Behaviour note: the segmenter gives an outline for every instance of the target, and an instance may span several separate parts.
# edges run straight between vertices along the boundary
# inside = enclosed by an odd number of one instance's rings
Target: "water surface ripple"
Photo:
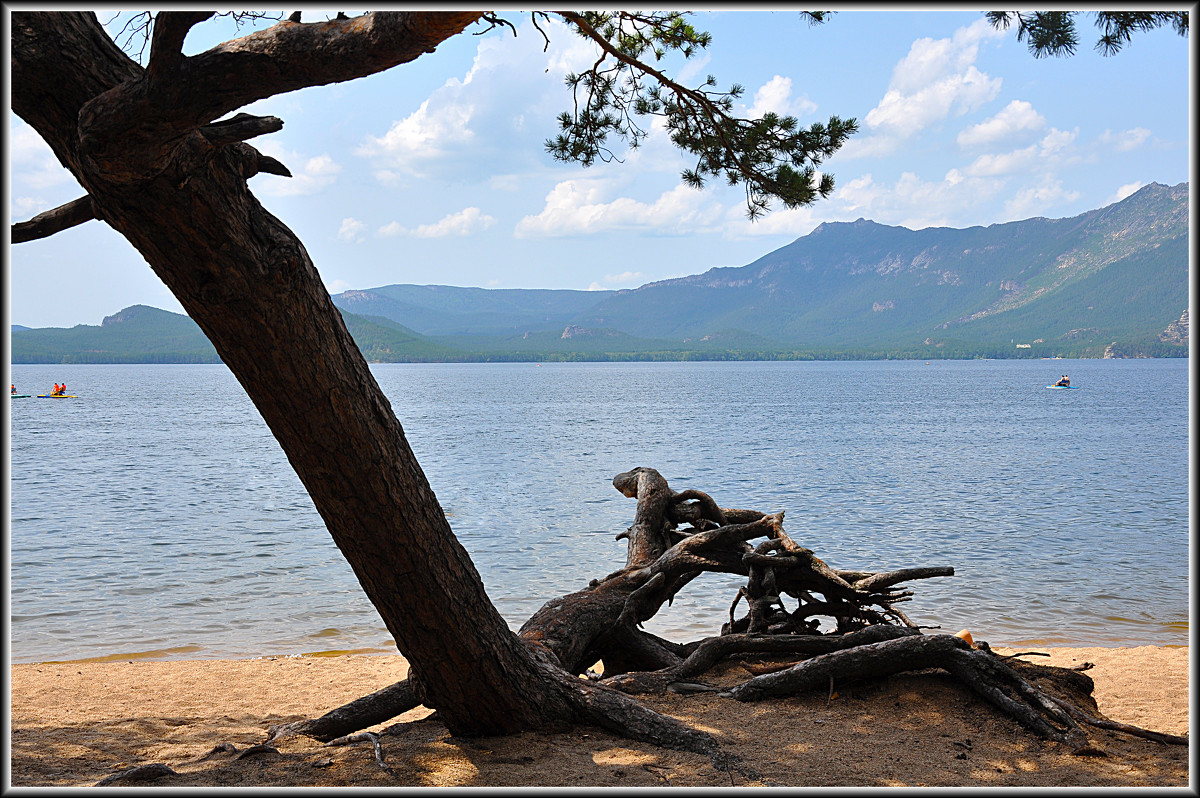
[[[931,361],[776,363],[393,364],[372,367],[437,495],[502,614],[515,629],[542,604],[620,566],[625,551],[614,537],[632,522],[634,504],[610,487],[614,474],[642,464],[658,468],[675,488],[705,489],[722,505],[786,511],[786,530],[834,567],[876,570],[950,564],[955,577],[913,583],[917,596],[903,608],[915,622],[952,631],[965,627],[994,644],[1179,645],[1188,643],[1188,365],[1186,360],[1089,361]],[[65,380],[79,400],[11,399],[11,654],[13,662],[92,658],[242,657],[338,651],[392,650],[391,639],[328,535],[294,472],[244,392],[223,365],[14,366],[16,386],[32,394]],[[736,578],[706,574],[646,627],[680,641],[718,632],[736,590]],[[1047,391],[1044,386],[1066,370],[1081,390]]]

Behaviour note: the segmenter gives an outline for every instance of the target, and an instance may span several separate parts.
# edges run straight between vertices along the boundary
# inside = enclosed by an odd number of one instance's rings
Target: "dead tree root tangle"
[[[928,634],[893,605],[911,600],[914,592],[896,587],[904,582],[954,575],[951,566],[919,566],[881,572],[833,568],[791,538],[783,529],[783,514],[721,507],[708,494],[697,490],[673,491],[657,470],[638,467],[613,478],[614,488],[638,502],[633,525],[616,537],[628,540],[626,565],[576,592],[548,601],[516,633],[536,662],[559,714],[544,718],[551,727],[587,724],[624,737],[709,756],[717,768],[757,778],[711,734],[649,709],[632,695],[714,691],[696,679],[725,658],[766,657],[786,658],[785,664],[747,666],[753,677],[717,693],[724,698],[745,702],[784,697],[853,680],[880,679],[907,671],[942,669],[1033,734],[1069,746],[1075,753],[1095,753],[1080,723],[1170,744],[1187,744],[1187,738],[1153,732],[1103,719],[1037,687],[1022,675],[1045,676],[1094,704],[1091,679],[1081,672],[999,658],[987,645],[947,634]],[[703,572],[731,573],[745,577],[719,635],[681,644],[652,635],[639,628]],[[370,739],[384,768],[377,735],[354,734],[422,704],[420,688],[410,678],[310,720],[270,728],[267,742],[286,734],[303,734],[332,744]],[[603,675],[577,678],[602,660]],[[747,602],[746,615],[734,617],[742,598]]]

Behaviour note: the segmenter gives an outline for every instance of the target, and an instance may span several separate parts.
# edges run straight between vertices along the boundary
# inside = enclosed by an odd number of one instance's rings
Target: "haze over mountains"
[[[742,267],[723,268],[621,291],[494,289],[399,285],[344,292],[333,297],[366,357],[377,361],[595,359],[1106,356],[1187,356],[1189,185],[1165,186],[1151,183],[1118,203],[1066,219],[1037,218],[985,227],[907,229],[866,221],[822,224],[807,235]],[[13,362],[58,362],[117,354],[117,338],[127,349],[135,329],[121,325],[137,321],[159,340],[143,354],[148,358],[168,357],[167,315],[191,324],[187,317],[135,306],[95,327],[13,331]]]

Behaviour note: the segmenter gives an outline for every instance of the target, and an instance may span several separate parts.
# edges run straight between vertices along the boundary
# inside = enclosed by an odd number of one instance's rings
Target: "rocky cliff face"
[[[1168,343],[1180,345],[1188,343],[1189,337],[1189,310],[1185,309],[1180,318],[1176,321],[1171,323],[1159,336],[1159,340]]]

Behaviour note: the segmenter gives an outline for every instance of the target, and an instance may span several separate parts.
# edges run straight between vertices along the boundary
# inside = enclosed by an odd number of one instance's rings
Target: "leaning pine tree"
[[[723,767],[737,762],[712,735],[648,709],[635,694],[666,689],[703,689],[695,680],[721,657],[770,654],[796,661],[722,693],[733,700],[756,701],[848,679],[937,666],[946,669],[1036,734],[1082,749],[1088,744],[1080,722],[1103,722],[1035,687],[991,652],[952,635],[926,635],[895,606],[911,594],[896,587],[907,580],[950,575],[949,567],[929,567],[874,573],[833,569],[783,531],[783,514],[721,507],[703,491],[673,491],[655,470],[640,467],[616,477],[614,487],[637,502],[625,566],[571,594],[549,602],[513,634],[492,604],[465,549],[456,539],[394,415],[297,236],[260,205],[246,184],[258,172],[288,176],[286,167],[245,142],[283,127],[280,119],[232,112],[264,97],[370,75],[413,60],[473,26],[511,25],[486,12],[381,12],[308,24],[293,17],[191,57],[181,52],[188,30],[215,15],[210,12],[161,12],[153,16],[146,67],[132,60],[106,33],[93,13],[21,12],[12,13],[12,109],[39,133],[85,191],[80,199],[12,227],[13,242],[33,240],[93,219],[107,223],[134,246],[197,322],[257,407],[299,476],[333,538],[410,665],[409,679],[312,720],[271,729],[272,736],[298,732],[331,741],[420,705],[434,708],[452,735],[481,736],[591,724],[628,737],[709,755]],[[683,180],[697,187],[715,176],[744,187],[750,217],[766,212],[772,199],[797,208],[829,195],[834,181],[816,170],[857,128],[839,117],[802,129],[792,117],[735,118],[731,110],[741,88],[683,87],[653,66],[668,51],[690,56],[709,42],[678,13],[554,13],[598,48],[593,68],[568,78],[576,101],[548,148],[555,157],[587,164],[612,157],[612,138],[635,146],[646,136],[645,119],[661,116],[675,144],[696,159]],[[744,575],[745,616],[732,617],[720,636],[684,644],[665,640],[639,628],[694,578],[707,570]],[[578,678],[602,660],[600,678]]]

